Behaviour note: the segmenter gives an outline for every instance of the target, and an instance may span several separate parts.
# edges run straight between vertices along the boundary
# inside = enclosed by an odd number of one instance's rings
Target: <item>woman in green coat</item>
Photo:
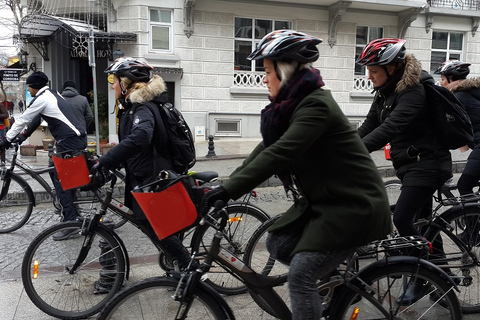
[[[287,191],[292,191],[295,196],[295,203],[271,228],[266,244],[273,257],[289,265],[289,287],[292,304],[293,319],[321,319],[321,302],[315,286],[316,281],[333,270],[359,247],[373,240],[383,238],[392,230],[388,202],[382,180],[365,146],[329,92],[323,88],[324,84],[318,70],[312,67],[312,63],[318,59],[319,54],[316,46],[323,40],[292,30],[277,30],[265,36],[248,59],[264,59],[265,77],[264,82],[269,90],[271,103],[262,111],[261,120],[262,141],[240,167],[236,169],[222,186],[205,194],[205,200],[211,205],[217,200],[236,199],[274,174],[281,179]]]

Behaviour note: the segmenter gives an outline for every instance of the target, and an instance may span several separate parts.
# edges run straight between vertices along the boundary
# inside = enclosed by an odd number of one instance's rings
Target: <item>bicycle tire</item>
[[[35,202],[34,196],[27,182],[23,178],[12,172],[8,173],[10,181],[2,179],[0,192],[3,192],[3,188],[8,188],[4,196],[0,200],[0,234],[7,233],[17,230],[27,223],[32,213]]]
[[[48,228],[39,234],[32,242],[27,249],[22,264],[22,275],[23,285],[27,294],[33,303],[42,311],[52,316],[64,319],[76,319],[85,318],[99,312],[108,300],[112,299],[115,294],[123,285],[125,274],[125,258],[120,245],[105,227],[99,226],[94,232],[94,240],[83,262],[74,274],[68,273],[68,268],[72,267],[78,257],[86,236],[78,234],[78,237],[61,241],[53,241],[52,236],[56,233],[63,230],[81,231],[82,222],[64,222]],[[100,274],[102,274],[103,283],[111,286],[110,292],[99,293],[95,294],[94,289],[100,279]],[[102,240],[103,248],[98,247]],[[97,287],[96,290],[102,289]]]
[[[393,179],[384,182],[384,186],[386,190],[390,206],[392,213],[396,204],[401,191],[402,184],[400,180],[398,179]]]
[[[401,320],[405,319],[440,320],[456,320],[461,319],[461,310],[452,285],[435,270],[412,263],[405,263],[398,259],[395,263],[380,261],[374,263],[358,273],[358,278],[353,280],[357,287],[363,291],[364,295],[359,296],[359,294],[346,286],[339,288],[338,296],[332,303],[329,313],[329,319],[350,319],[356,310],[357,312],[355,319],[359,320],[370,319],[392,319]],[[421,284],[423,292],[417,302],[410,303],[403,303],[402,295],[410,282],[415,280],[417,284]],[[369,299],[370,297],[381,304],[384,311],[388,313],[388,317],[376,306]]]
[[[224,248],[232,253],[237,257],[242,259],[248,242],[257,229],[263,223],[269,219],[268,214],[252,204],[239,202],[232,202],[225,207],[229,216],[230,222],[226,227],[224,231],[224,236],[220,244],[222,248]],[[219,292],[228,295],[234,295],[246,292],[247,288],[242,281],[214,261],[207,275],[207,283]],[[192,246],[192,252],[197,252],[200,257],[210,245],[214,234],[215,230],[206,225],[198,227],[192,239],[198,239]]]
[[[173,300],[172,296],[177,288],[178,281],[172,278],[157,277],[141,280],[130,286],[120,291],[112,300],[107,303],[105,307],[98,316],[96,320],[104,320],[113,319],[117,320],[144,319],[159,319],[160,314],[162,319],[174,319],[179,308],[179,302]],[[194,287],[194,300],[188,312],[188,319],[198,320],[209,319],[224,320],[231,319],[224,310],[219,302],[211,295],[199,286]]]
[[[479,243],[477,241],[480,237],[478,233],[474,234],[465,233],[465,221],[475,221],[479,224],[478,219],[480,219],[480,207],[455,207],[447,211],[435,219],[433,223],[429,225],[424,235],[427,240],[435,244],[429,260],[433,263],[445,266],[447,264],[451,275],[457,280],[460,290],[457,294],[463,313],[468,314],[480,312],[480,262],[473,259],[478,259],[480,251]],[[435,245],[437,239],[441,239],[445,255],[444,256]],[[462,247],[458,243],[463,237],[467,234],[467,238],[463,238],[468,243],[466,247]],[[446,233],[436,226],[442,226],[450,231]],[[480,225],[473,227],[480,228]]]

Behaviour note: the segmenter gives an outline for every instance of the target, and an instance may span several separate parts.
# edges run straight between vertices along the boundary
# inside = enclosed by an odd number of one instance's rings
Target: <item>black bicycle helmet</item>
[[[288,61],[292,60],[304,63],[313,62],[317,60],[319,56],[319,52],[316,46],[324,40],[303,33],[292,30],[277,30],[272,32],[271,32],[262,38],[257,47],[247,58],[249,60],[255,60],[267,58],[271,60],[277,60]]]
[[[153,67],[142,61],[132,58],[119,58],[104,71],[104,73],[116,75],[120,77],[126,77],[131,80],[135,82],[148,82],[152,78],[153,74]]]
[[[470,72],[469,66],[472,64],[464,62],[457,60],[449,60],[442,63],[434,73],[436,74],[445,75],[448,79],[453,81],[461,79],[465,79]]]
[[[386,65],[393,62],[402,62],[405,58],[406,54],[406,50],[404,44],[407,41],[403,39],[389,38],[382,38],[373,40],[368,44],[367,44],[358,58],[357,57],[356,63],[359,65],[369,66],[376,65]]]

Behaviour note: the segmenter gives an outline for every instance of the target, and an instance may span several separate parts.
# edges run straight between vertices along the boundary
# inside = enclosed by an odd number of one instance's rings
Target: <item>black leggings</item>
[[[421,187],[407,187],[403,186],[394,210],[393,217],[393,221],[398,231],[401,236],[420,235],[420,232],[414,226],[415,221],[421,218],[426,218],[430,216],[432,212],[432,198],[433,194],[436,190],[435,188]]]

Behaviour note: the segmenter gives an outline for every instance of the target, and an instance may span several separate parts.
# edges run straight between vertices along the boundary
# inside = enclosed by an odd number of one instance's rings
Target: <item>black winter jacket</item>
[[[100,164],[110,169],[124,165],[126,170],[127,176],[125,198],[125,204],[129,207],[133,209],[136,220],[144,220],[145,218],[143,213],[136,202],[133,198],[130,192],[135,186],[141,186],[146,184],[155,180],[161,170],[172,169],[170,162],[158,154],[155,150],[152,140],[155,123],[153,114],[143,103],[149,101],[153,101],[157,103],[166,101],[165,85],[162,78],[155,76],[155,78],[145,87],[137,90],[129,96],[119,113],[119,139],[120,143],[114,147],[104,156],[100,157]]]
[[[447,86],[450,89],[465,108],[468,114],[471,121],[474,133],[474,149],[480,149],[480,78],[460,80],[451,83],[451,85]]]
[[[405,67],[392,76],[383,87],[377,88],[373,103],[364,122],[358,131],[364,142],[370,152],[380,149],[390,142],[391,146],[390,153],[397,176],[401,179],[404,186],[439,186],[451,177],[451,156],[449,150],[441,145],[433,133],[431,121],[425,102],[425,91],[422,83],[426,81],[433,82],[433,78],[426,72],[422,71],[420,63],[411,55],[407,55]]]

